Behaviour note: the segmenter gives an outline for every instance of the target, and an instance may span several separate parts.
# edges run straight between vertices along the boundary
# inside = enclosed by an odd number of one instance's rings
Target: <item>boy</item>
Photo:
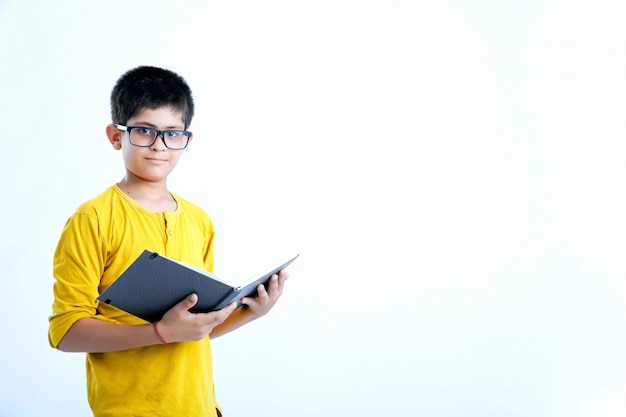
[[[125,177],[98,196],[81,205],[65,225],[54,255],[54,300],[49,329],[49,341],[52,347],[69,352],[86,352],[88,401],[95,416],[139,416],[204,417],[221,415],[214,396],[210,340],[266,314],[280,297],[288,275],[285,270],[273,276],[267,290],[260,284],[257,297],[243,299],[244,308],[236,309],[236,302],[219,311],[195,315],[188,311],[198,300],[194,293],[168,311],[160,321],[151,324],[96,300],[97,296],[115,280],[145,248],[207,270],[213,271],[213,225],[207,214],[200,208],[168,191],[165,181],[193,136],[188,130],[194,111],[191,91],[184,79],[169,70],[144,66],[128,71],[116,83],[111,96],[112,123],[106,127],[106,134],[113,148],[121,151],[125,167]]]

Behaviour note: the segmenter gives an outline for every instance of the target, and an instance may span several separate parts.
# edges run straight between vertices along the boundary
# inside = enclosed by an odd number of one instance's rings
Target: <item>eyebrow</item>
[[[135,123],[134,126],[141,126],[153,128],[157,130],[185,130],[184,127],[176,126],[175,125],[166,127],[165,129],[159,129],[158,126],[148,122],[140,122],[142,121]]]

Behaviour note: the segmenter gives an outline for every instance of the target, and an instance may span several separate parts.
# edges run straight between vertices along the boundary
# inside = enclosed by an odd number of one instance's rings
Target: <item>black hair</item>
[[[186,130],[190,126],[194,111],[194,107],[191,89],[182,77],[170,70],[148,66],[141,66],[128,71],[119,78],[111,93],[111,112],[113,124],[126,124],[128,120],[144,109],[155,109],[160,107],[169,106],[182,113]]]

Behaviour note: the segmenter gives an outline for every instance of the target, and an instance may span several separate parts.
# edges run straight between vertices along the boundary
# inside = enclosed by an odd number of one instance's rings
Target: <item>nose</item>
[[[152,149],[159,150],[163,150],[168,148],[165,145],[165,136],[164,138],[165,133],[163,132],[157,132],[157,136],[151,147]]]

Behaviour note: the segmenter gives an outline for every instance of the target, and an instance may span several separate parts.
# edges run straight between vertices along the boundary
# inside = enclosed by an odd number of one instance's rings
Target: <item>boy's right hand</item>
[[[221,310],[207,313],[192,313],[187,311],[197,303],[198,298],[195,293],[190,295],[169,310],[158,323],[159,332],[165,341],[168,343],[200,340],[210,333],[217,326],[223,323],[228,317],[237,307],[237,303],[233,302]]]

